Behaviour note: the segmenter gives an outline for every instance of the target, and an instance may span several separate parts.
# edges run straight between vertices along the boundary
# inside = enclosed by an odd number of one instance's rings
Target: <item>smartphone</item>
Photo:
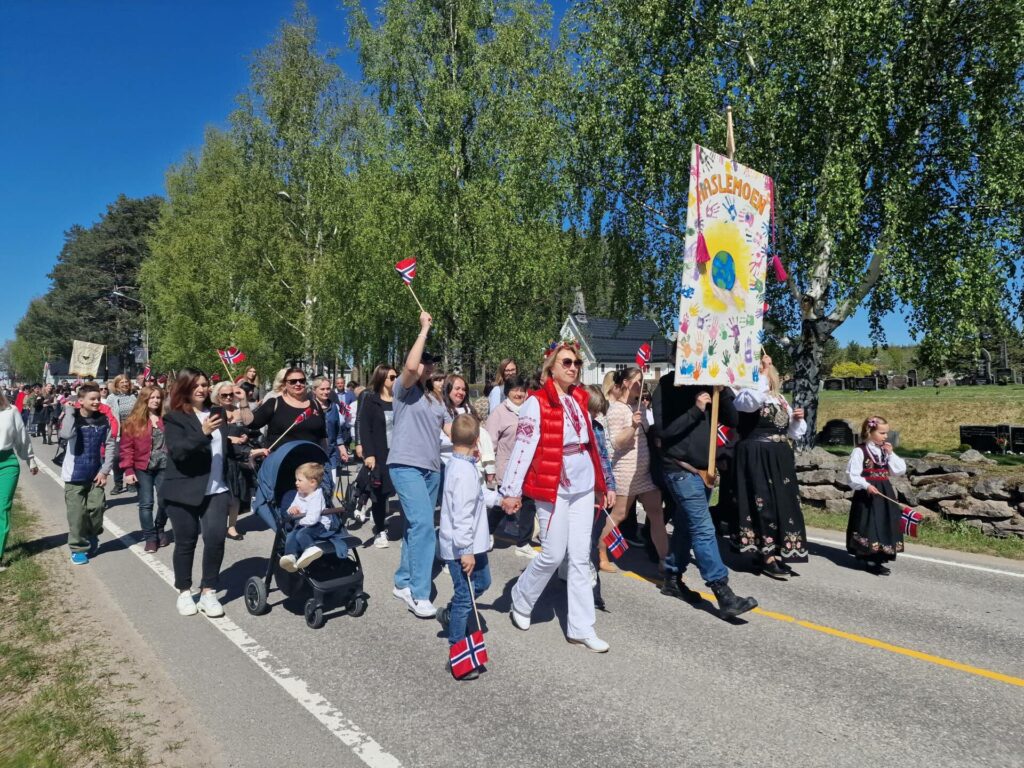
[[[224,406],[215,405],[210,408],[210,418],[219,418],[223,421],[226,421],[226,414]]]

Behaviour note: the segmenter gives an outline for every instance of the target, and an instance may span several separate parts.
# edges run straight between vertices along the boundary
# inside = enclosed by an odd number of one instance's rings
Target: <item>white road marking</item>
[[[1024,572],[1016,572],[997,569],[971,564],[919,555],[903,552],[898,555],[899,559],[910,559],[989,573],[999,575],[1020,578],[1024,578]],[[845,542],[822,538],[808,536],[807,540],[814,543],[824,544],[845,551]]]
[[[288,668],[226,616],[208,620],[229,640],[337,738],[352,750],[370,768],[401,768],[401,762],[351,721],[322,695],[316,692],[302,679],[290,673]],[[173,589],[174,585],[173,571],[156,558],[144,554],[144,543],[134,541],[126,532],[105,516],[104,527],[120,540],[147,566]],[[60,486],[64,485],[62,479],[42,460],[38,460],[39,468]]]

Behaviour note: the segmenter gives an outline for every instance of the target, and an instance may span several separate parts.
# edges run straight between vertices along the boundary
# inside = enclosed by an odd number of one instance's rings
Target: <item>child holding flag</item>
[[[847,469],[848,484],[855,491],[847,529],[847,551],[866,564],[867,569],[877,575],[888,575],[891,570],[882,564],[893,560],[904,548],[901,526],[901,509],[891,500],[898,498],[889,480],[890,475],[900,475],[906,472],[906,463],[894,453],[892,445],[888,442],[889,424],[883,417],[873,416],[863,422],[861,430],[861,444],[853,449]]]
[[[454,594],[450,605],[442,613],[442,624],[447,624],[450,650],[449,668],[456,679],[467,680],[478,678],[481,664],[473,653],[460,652],[467,641],[467,624],[476,599],[469,593],[478,596],[490,586],[491,580],[488,562],[489,532],[486,509],[500,503],[499,495],[482,483],[477,467],[475,453],[480,432],[479,422],[473,415],[461,414],[454,419],[451,429],[453,453],[446,469],[441,508],[439,540],[441,558],[446,562],[453,581]],[[478,646],[482,646],[481,628],[478,621],[474,639]]]

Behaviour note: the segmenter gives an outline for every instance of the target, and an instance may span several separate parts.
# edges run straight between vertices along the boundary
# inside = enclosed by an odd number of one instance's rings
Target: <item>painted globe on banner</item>
[[[736,267],[734,257],[728,252],[723,250],[717,252],[712,260],[711,273],[712,282],[716,286],[726,291],[732,291],[736,281]]]

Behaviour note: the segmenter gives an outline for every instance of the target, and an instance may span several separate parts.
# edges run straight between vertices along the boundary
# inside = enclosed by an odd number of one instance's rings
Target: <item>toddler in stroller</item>
[[[332,513],[336,510],[326,510],[323,492],[320,487],[324,477],[324,467],[314,462],[301,464],[295,471],[295,485],[298,493],[287,511],[289,516],[296,519],[295,525],[285,540],[284,555],[279,562],[282,569],[291,572],[307,567],[324,554],[319,542],[329,543],[333,546],[337,557],[342,560],[348,555],[348,548],[343,531],[339,530],[340,524],[332,526],[332,520],[338,520]]]
[[[313,526],[298,526],[291,554],[300,553],[291,569],[284,560],[286,543],[298,518],[287,512],[295,507],[301,510],[311,497],[319,496],[319,509],[323,507],[323,489],[315,482],[303,500],[296,482],[297,470],[304,465],[315,464],[322,475],[328,457],[319,445],[304,441],[295,441],[281,446],[266,458],[259,469],[253,509],[275,533],[270,557],[265,575],[249,577],[244,593],[247,610],[254,615],[265,613],[272,579],[276,580],[278,589],[289,599],[313,594],[305,600],[304,613],[308,627],[317,628],[324,624],[324,611],[342,606],[349,615],[358,616],[366,611],[368,596],[363,590],[363,574],[355,537],[348,537],[343,528],[328,534],[322,521]],[[322,510],[330,521],[343,509]],[[315,547],[320,554],[307,557],[309,547]]]

